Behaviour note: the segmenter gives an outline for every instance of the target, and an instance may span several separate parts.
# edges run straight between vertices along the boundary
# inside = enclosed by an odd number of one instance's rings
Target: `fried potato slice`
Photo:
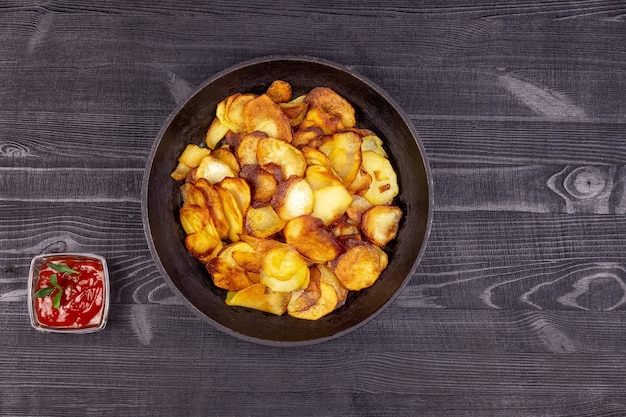
[[[284,179],[287,179],[294,175],[299,177],[303,177],[307,166],[307,164],[302,152],[293,146],[279,139],[271,137],[267,137],[259,140],[257,147],[257,157],[258,163],[262,166],[266,166],[270,164],[275,164],[281,167]]]
[[[216,188],[205,179],[202,178],[195,182],[195,187],[201,191],[205,198],[206,206],[207,207],[219,236],[223,239],[227,238],[229,233],[229,224],[227,220],[225,211],[222,199]]]
[[[286,223],[283,219],[280,218],[270,204],[259,208],[250,207],[247,211],[245,217],[245,225],[246,233],[253,236],[261,238],[267,238],[283,230]]]
[[[199,232],[190,234],[185,237],[185,246],[191,255],[204,263],[208,263],[212,259],[214,259],[217,254],[223,247],[223,243],[216,234],[206,230],[204,230]]]
[[[286,246],[286,244],[273,239],[261,238],[256,237],[249,235],[241,235],[241,240],[251,245],[257,254],[261,257],[270,250],[275,248],[280,247]]]
[[[211,216],[207,208],[196,205],[185,205],[179,209],[179,217],[183,228],[186,234],[190,234],[202,231],[209,223],[213,224]]]
[[[204,178],[208,180],[212,184],[218,183],[226,177],[236,177],[235,173],[228,164],[210,155],[206,155],[200,162],[195,174],[195,179]]]
[[[315,166],[320,166],[325,168],[330,173],[337,178],[337,180],[341,181],[334,169],[330,160],[326,154],[315,148],[307,146],[305,146],[300,150],[305,158],[307,165],[307,169]]]
[[[214,150],[211,155],[215,158],[225,163],[231,169],[233,173],[237,176],[240,170],[240,166],[239,162],[234,154],[227,148],[222,147]]]
[[[222,242],[216,230],[211,216],[208,209],[193,205],[185,205],[179,211],[179,215],[182,227],[187,235],[185,238],[185,245],[190,254],[204,262],[213,257],[216,251],[221,250]]]
[[[248,243],[244,242],[237,242],[225,246],[216,257],[212,259],[207,263],[206,268],[211,275],[213,281],[216,286],[223,289],[236,291],[247,287],[253,284],[248,275],[245,269],[240,266],[235,260],[232,255],[234,251],[244,251]]]
[[[327,265],[319,264],[315,266],[320,272],[320,281],[329,285],[334,289],[338,299],[337,302],[336,308],[341,307],[345,302],[347,298],[349,291],[341,282],[336,276],[332,270]]]
[[[243,165],[240,171],[240,177],[247,181],[251,188],[251,192],[252,200],[251,204],[256,207],[265,205],[270,202],[273,196],[275,195],[278,185],[277,181],[273,175],[259,166],[260,165]]]
[[[373,207],[373,204],[369,202],[366,198],[357,194],[353,196],[353,200],[349,207],[347,208],[346,213],[348,217],[352,220],[357,223],[361,223],[362,216],[365,212]]]
[[[243,117],[245,125],[245,131],[248,132],[260,131],[265,133],[269,136],[290,143],[292,140],[292,129],[289,121],[279,106],[267,94],[263,94],[244,104],[243,113]]]
[[[286,292],[277,292],[273,291],[264,285],[257,283],[238,291],[229,291],[226,298],[226,305],[233,306],[245,307],[273,314],[280,316],[287,311],[287,307],[291,294]]]
[[[342,180],[343,184],[347,186],[351,184],[355,179],[358,173],[361,163],[362,158],[361,153],[361,138],[356,134],[352,132],[341,132],[333,135],[332,138],[320,145],[319,150],[327,155],[335,171]]]
[[[264,132],[254,131],[256,132],[249,133],[243,136],[240,141],[237,148],[236,153],[240,165],[251,165],[258,164],[257,155],[257,148],[259,140],[268,136]]]
[[[229,130],[228,126],[220,122],[219,118],[215,117],[212,122],[207,131],[205,137],[205,142],[209,149],[214,149],[217,145],[226,135]]]
[[[320,282],[320,296],[316,303],[308,309],[300,311],[288,311],[289,315],[295,318],[307,320],[317,320],[334,311],[338,303],[338,297],[333,287],[325,282]]]
[[[321,296],[320,284],[321,274],[317,268],[310,268],[310,277],[309,284],[305,289],[292,291],[291,296],[287,308],[289,314],[297,312],[301,312],[310,308],[318,301]]]
[[[198,166],[203,158],[211,153],[211,149],[203,148],[195,144],[188,144],[183,151],[178,159],[178,161],[182,163],[191,168],[194,168]]]
[[[251,190],[249,185],[247,181],[242,178],[238,177],[227,177],[217,184],[217,185],[224,189],[229,191],[232,194],[236,201],[240,211],[242,214],[246,213],[251,203]]]
[[[399,190],[396,173],[388,159],[380,155],[374,151],[366,151],[362,153],[362,168],[372,177],[372,181],[364,196],[368,201],[374,205],[383,205],[391,203],[394,197],[398,194]]]
[[[281,109],[289,121],[290,125],[293,127],[298,126],[304,119],[308,110],[308,104],[301,102],[288,102],[286,103],[278,103]]]
[[[311,106],[317,106],[323,110],[326,113],[340,118],[342,128],[350,128],[355,126],[356,122],[354,107],[340,95],[333,90],[327,87],[316,87],[307,94],[304,100],[307,103]]]
[[[307,258],[317,263],[323,263],[331,261],[339,255],[341,249],[334,236],[330,231],[324,228],[324,222],[319,218],[308,215],[303,215],[288,221],[284,228],[283,234],[287,243],[291,245],[303,255]]]
[[[326,135],[335,133],[342,130],[343,126],[340,117],[326,112],[318,106],[309,104],[309,108],[300,124],[298,126],[299,131],[314,128],[319,128]]]
[[[355,178],[347,187],[349,191],[353,194],[360,195],[365,194],[369,188],[372,182],[372,178],[368,173],[361,169],[359,169]]]
[[[358,240],[350,240],[346,251],[331,262],[330,266],[334,273],[344,286],[350,290],[357,291],[370,287],[379,277],[382,271],[386,268],[388,260],[386,253],[376,246],[370,243]]]
[[[206,195],[198,188],[189,182],[185,182],[180,188],[183,202],[183,205],[194,205],[202,207],[207,209],[207,202]]]
[[[352,238],[361,239],[360,224],[349,219],[344,220],[339,220],[335,222],[331,225],[331,229],[333,234],[336,238]]]
[[[275,291],[284,292],[289,292],[307,287],[310,279],[310,272],[307,264],[298,251],[288,245],[284,245],[271,249],[264,254],[261,263],[261,283]]]
[[[186,165],[181,162],[179,162],[175,168],[170,174],[171,178],[172,178],[177,181],[179,181],[185,179],[190,172],[191,172],[192,168]]]
[[[304,147],[316,142],[320,138],[324,137],[324,131],[317,126],[311,126],[307,128],[300,128],[294,132],[293,137],[292,145],[296,147],[301,149]]]
[[[383,142],[381,138],[372,134],[370,134],[363,137],[362,140],[361,151],[373,151],[386,158],[389,157],[383,147]]]
[[[287,82],[282,80],[274,80],[265,93],[276,103],[285,103],[291,100],[292,94],[292,89],[291,85]]]
[[[362,231],[366,238],[371,242],[380,247],[384,246],[390,241],[396,237],[398,231],[399,223],[402,217],[402,211],[399,207],[382,205],[383,206],[375,206],[363,214],[361,223]]]
[[[178,181],[183,179],[190,173],[192,169],[197,167],[203,157],[211,153],[210,149],[204,148],[194,144],[188,144],[178,158],[178,163],[174,171],[170,175],[174,180]]]
[[[228,238],[231,242],[235,242],[239,241],[239,235],[243,233],[243,215],[239,208],[239,207],[235,198],[228,190],[218,185],[215,188],[221,200],[224,214],[228,228]]]
[[[305,179],[313,191],[323,188],[331,186],[343,186],[341,180],[334,172],[332,167],[328,168],[323,165],[309,165],[305,173]]]
[[[227,128],[233,132],[238,133],[245,130],[244,109],[245,104],[256,98],[256,95],[250,94],[235,93],[218,103],[216,111],[216,115],[222,125],[229,127]]]
[[[353,198],[346,188],[341,184],[337,184],[320,188],[313,191],[313,197],[314,201],[313,208],[311,215],[321,219],[325,225],[329,225],[344,214],[352,202]]]
[[[312,213],[314,206],[314,197],[313,192],[305,179],[294,176],[279,184],[276,190],[276,194],[272,197],[271,204],[274,209],[280,218],[287,221],[301,215]]]

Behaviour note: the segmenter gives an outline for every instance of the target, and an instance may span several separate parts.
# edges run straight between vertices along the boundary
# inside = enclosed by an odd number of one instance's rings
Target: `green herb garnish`
[[[64,264],[47,264],[46,266],[58,272],[69,274],[79,274],[80,272],[74,269],[73,269],[68,266]]]
[[[58,278],[56,274],[52,274],[49,279],[50,279],[51,286],[43,287],[36,292],[33,296],[35,298],[43,298],[49,296],[57,289],[57,293],[53,296],[53,307],[57,309],[60,307],[61,299],[63,291],[63,287],[58,284]],[[67,274],[65,275],[79,274],[80,272],[67,266],[63,264],[47,264],[46,266],[60,273]]]

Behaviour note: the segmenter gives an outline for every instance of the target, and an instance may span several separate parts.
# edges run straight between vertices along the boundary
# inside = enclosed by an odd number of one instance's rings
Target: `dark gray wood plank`
[[[626,193],[624,189],[626,91],[626,9],[622,3],[586,0],[566,2],[383,2],[366,0],[358,3],[223,2],[106,0],[94,2],[6,0],[0,8],[0,198],[0,416],[196,415],[489,416],[621,416],[626,414],[624,367]],[[339,339],[311,347],[278,350],[228,337],[199,319],[172,294],[151,259],[143,233],[140,204],[141,179],[148,152],[165,118],[197,85],[220,70],[243,60],[270,54],[310,54],[345,64],[379,84],[407,111],[424,142],[433,167],[436,205],[432,236],[416,274],[394,303],[367,325]],[[26,304],[26,277],[31,257],[40,252],[58,250],[90,251],[106,255],[112,271],[113,305],[110,323],[103,332],[81,336],[39,334],[29,326]]]

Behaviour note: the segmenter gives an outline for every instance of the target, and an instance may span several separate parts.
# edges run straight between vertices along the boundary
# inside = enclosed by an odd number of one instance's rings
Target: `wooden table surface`
[[[449,2],[372,1],[295,3],[263,0],[227,2],[105,0],[94,2],[4,0],[0,5],[0,379],[0,414],[4,416],[585,416],[626,416],[626,4],[619,2]],[[397,300],[369,324],[341,338],[308,347],[276,348],[244,342],[216,330],[187,309],[170,290],[151,257],[143,231],[141,213],[141,184],[148,153],[164,120],[196,86],[219,71],[245,60],[272,54],[315,56],[344,64],[380,85],[406,110],[422,139],[434,172],[435,210],[431,236],[419,268]],[[41,334],[30,327],[26,300],[28,267],[33,255],[58,251],[85,251],[104,255],[110,264],[112,291],[111,319],[103,332],[86,335]]]

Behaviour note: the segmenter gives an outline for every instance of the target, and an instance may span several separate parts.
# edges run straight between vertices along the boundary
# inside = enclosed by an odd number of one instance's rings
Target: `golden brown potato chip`
[[[372,181],[371,177],[368,173],[361,169],[359,169],[355,178],[347,187],[349,191],[353,194],[358,195],[362,195],[366,193],[370,186]]]
[[[342,129],[354,127],[356,123],[355,112],[354,107],[340,95],[330,88],[324,87],[316,87],[307,94],[304,100],[307,103],[311,106],[317,106],[323,110],[326,113],[340,118]]]
[[[240,210],[236,200],[230,192],[224,188],[219,186],[214,187],[218,193],[222,203],[223,211],[228,227],[228,239],[232,242],[237,242],[239,239],[239,235],[243,233],[243,215]]]
[[[342,216],[346,211],[352,202],[353,198],[346,188],[341,184],[337,184],[317,189],[313,192],[314,203],[311,215],[321,219],[327,226]]]
[[[361,150],[364,151],[369,151],[367,150],[373,151],[386,158],[388,157],[386,152],[383,147],[383,141],[377,136],[372,134],[368,134],[370,135],[363,136]]]
[[[306,170],[305,175],[305,179],[313,191],[323,188],[331,186],[343,186],[341,180],[334,172],[334,170],[323,165],[309,165]]]
[[[352,220],[357,223],[361,222],[362,215],[373,206],[366,198],[360,195],[356,194],[353,198],[352,202],[346,211],[347,216]]]
[[[375,206],[363,214],[362,219],[362,229],[363,233],[371,242],[380,247],[384,246],[390,241],[396,237],[398,231],[399,223],[402,217],[402,210],[396,206]]]
[[[199,232],[190,234],[185,237],[185,245],[190,254],[202,262],[206,263],[213,259],[223,246],[223,243],[216,234],[205,230]]]
[[[231,131],[238,133],[245,129],[245,122],[243,113],[245,104],[256,98],[256,95],[252,94],[235,94],[227,101],[225,117],[228,122],[227,124]]]
[[[340,117],[326,112],[318,106],[309,104],[309,107],[303,119],[298,126],[299,131],[314,128],[319,128],[326,135],[335,133],[342,130],[343,126]]]
[[[292,92],[292,88],[290,84],[282,80],[274,80],[270,86],[265,93],[276,103],[285,103],[291,100]]]
[[[362,168],[371,176],[372,181],[367,191],[364,196],[368,201],[374,205],[383,205],[391,203],[394,197],[398,194],[399,190],[396,174],[389,160],[374,151],[366,151],[362,153]]]
[[[308,110],[308,104],[301,102],[290,102],[286,103],[280,103],[279,105],[281,109],[289,121],[290,125],[294,127],[300,124],[304,119]]]
[[[350,290],[357,291],[371,286],[379,277],[382,271],[386,268],[388,260],[384,251],[376,246],[369,243],[357,240],[350,240],[348,249],[342,254],[332,261],[330,266],[334,273],[344,286]]]
[[[252,207],[259,207],[268,204],[276,192],[278,184],[274,176],[262,168],[258,165],[243,165],[240,171],[240,177],[246,180],[251,187],[252,201]]]
[[[266,133],[256,131],[244,135],[238,145],[236,153],[240,165],[251,165],[258,164],[257,155],[257,146],[260,139],[267,137]]]
[[[306,320],[317,320],[332,312],[337,307],[338,301],[338,297],[333,287],[325,282],[320,282],[320,296],[316,302],[308,309],[300,311],[288,311],[288,314],[293,317]]]
[[[353,238],[360,239],[360,233],[359,223],[353,221],[349,219],[344,220],[339,220],[335,222],[331,225],[334,236],[338,238]]]
[[[245,234],[240,236],[241,240],[251,245],[257,254],[261,257],[267,252],[272,249],[285,246],[285,244],[273,239],[259,238]]]
[[[171,173],[170,175],[174,180],[179,181],[185,179],[192,169],[188,166],[181,162],[179,162],[176,167]]]
[[[213,157],[223,162],[230,167],[233,173],[237,176],[239,172],[240,168],[239,162],[235,156],[231,151],[226,148],[222,147],[215,150],[210,153]]]
[[[265,133],[269,136],[289,143],[292,141],[292,130],[289,121],[279,106],[267,94],[263,94],[246,103],[243,109],[243,116],[245,124],[245,131],[249,133],[256,131],[260,131]]]
[[[194,205],[185,205],[179,209],[179,217],[185,233],[190,234],[202,231],[210,223],[212,223],[212,218],[207,208]]]
[[[183,151],[178,160],[180,162],[191,168],[194,168],[198,166],[203,158],[211,153],[211,149],[203,148],[194,144],[188,144]]]
[[[253,283],[248,276],[246,270],[237,264],[232,255],[233,251],[241,250],[248,244],[244,242],[237,242],[225,246],[219,254],[206,265],[206,269],[211,275],[213,281],[216,286],[223,289],[237,291],[252,285]]]
[[[286,223],[284,220],[279,217],[271,205],[270,205],[257,208],[251,207],[246,211],[245,221],[246,233],[253,236],[261,238],[267,238],[283,230]]]
[[[340,182],[341,180],[335,171],[330,160],[326,154],[315,148],[306,146],[301,149],[302,154],[305,158],[307,165],[307,170],[313,167],[317,166],[321,166],[325,168],[330,173]]]
[[[208,129],[205,137],[205,141],[209,149],[214,149],[217,145],[225,136],[229,130],[228,126],[220,122],[219,118],[215,117],[212,122]]]
[[[303,255],[307,258],[317,263],[324,263],[332,260],[337,257],[341,249],[334,236],[330,231],[324,228],[324,222],[319,218],[308,215],[303,215],[290,220],[285,226],[283,231],[286,242],[291,245]]]
[[[226,177],[236,177],[236,175],[229,165],[211,155],[206,155],[201,161],[196,171],[195,177],[196,181],[200,178],[205,178],[212,184],[218,183]]]
[[[347,186],[351,184],[355,179],[360,169],[362,157],[361,152],[361,138],[356,134],[352,132],[343,132],[334,134],[331,139],[319,146],[319,150],[327,155],[335,171],[342,180],[343,184]]]
[[[288,245],[284,245],[267,251],[263,256],[261,263],[261,283],[275,291],[284,292],[289,292],[307,287],[310,279],[310,272],[307,264],[298,251]]]
[[[337,308],[342,306],[347,298],[349,291],[339,280],[331,269],[327,265],[319,264],[315,266],[320,272],[320,281],[329,285],[334,289],[338,299],[336,307]]]
[[[249,184],[244,179],[239,177],[235,178],[231,177],[227,177],[217,184],[217,185],[229,191],[233,195],[242,214],[247,211],[251,203],[251,190]]]
[[[203,178],[202,178],[195,182],[195,187],[199,189],[204,194],[207,207],[217,231],[221,239],[225,239],[228,237],[229,229],[229,225],[226,216],[222,200],[216,188]]]
[[[284,292],[274,292],[263,284],[257,283],[238,291],[229,291],[226,298],[226,304],[230,306],[235,306],[246,307],[266,312],[277,315],[281,315],[286,312],[288,303],[290,299],[290,293]]]
[[[308,183],[302,178],[294,176],[279,184],[276,190],[276,194],[272,197],[271,204],[274,209],[280,218],[286,221],[305,214],[309,214],[313,211],[314,205],[314,198],[313,193]]]
[[[310,308],[318,301],[321,295],[320,284],[321,272],[316,268],[312,268],[310,271],[310,277],[309,284],[305,289],[292,291],[291,293],[291,297],[288,304],[287,310],[289,314],[297,312],[301,312]]]
[[[324,137],[325,135],[322,129],[316,126],[312,126],[305,129],[299,129],[294,132],[293,137],[292,145],[300,149],[313,143],[318,139]]]
[[[284,179],[287,179],[293,176],[303,177],[307,166],[306,161],[301,151],[288,143],[272,137],[268,137],[259,140],[257,147],[257,159],[259,164],[264,167],[270,164],[275,164],[281,167]]]

